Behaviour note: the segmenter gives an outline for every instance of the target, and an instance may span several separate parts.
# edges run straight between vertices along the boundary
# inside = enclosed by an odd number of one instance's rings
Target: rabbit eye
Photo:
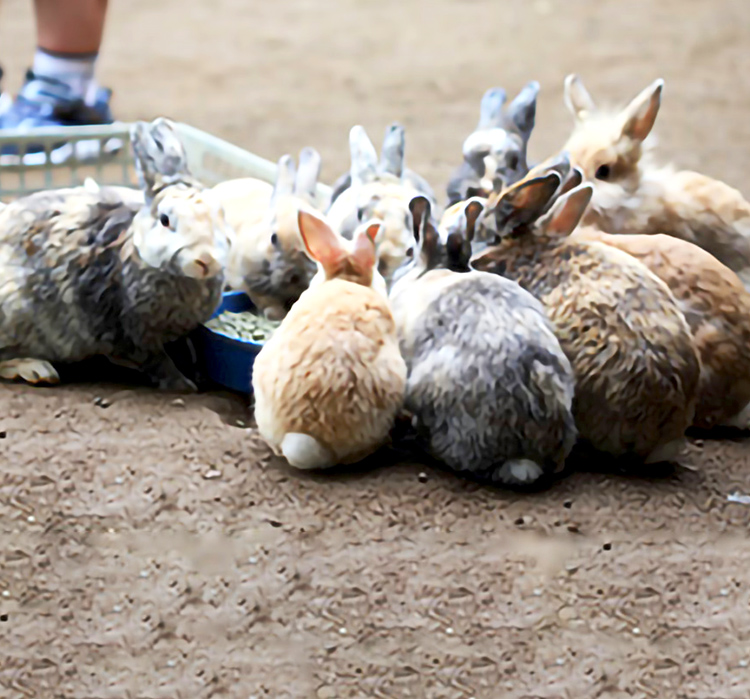
[[[519,157],[516,153],[512,153],[507,156],[506,161],[507,165],[510,170],[517,170],[519,162]]]
[[[610,165],[602,165],[597,168],[595,175],[597,179],[603,180],[607,180],[610,175]]]
[[[413,258],[414,253],[414,249],[413,247],[409,247],[406,251],[407,252],[405,254],[407,258]]]
[[[278,236],[276,233],[272,233],[271,238],[271,243],[274,247],[278,247],[279,245],[279,241]]]
[[[161,225],[167,228],[171,227],[170,226],[170,219],[168,215],[163,213],[160,216],[160,221]]]

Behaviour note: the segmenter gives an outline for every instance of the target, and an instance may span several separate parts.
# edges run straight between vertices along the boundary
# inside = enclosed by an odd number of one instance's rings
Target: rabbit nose
[[[195,258],[194,257],[193,263],[198,272],[200,277],[207,278],[214,276],[220,271],[221,267],[213,255],[207,252],[203,252]]]

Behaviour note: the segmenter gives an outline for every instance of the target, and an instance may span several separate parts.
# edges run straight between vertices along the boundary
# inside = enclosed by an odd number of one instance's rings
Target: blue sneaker
[[[42,127],[78,126],[111,124],[114,120],[109,105],[111,91],[102,87],[97,88],[93,105],[89,105],[81,98],[73,95],[68,85],[56,79],[44,76],[38,76],[28,69],[25,83],[12,105],[0,114],[0,129],[18,129],[24,131]],[[96,157],[99,149],[97,141],[82,141],[76,143],[76,154],[79,158]],[[54,161],[62,162],[73,154],[73,147],[63,141],[54,145],[52,155]],[[38,156],[30,159],[38,161],[40,153],[44,157],[42,144],[28,144],[26,151],[28,156]],[[18,155],[17,146],[7,145],[0,149],[0,156]],[[118,149],[117,144],[108,142],[104,147],[108,152]],[[120,139],[110,139],[110,141],[118,141],[121,148]],[[78,150],[88,151],[82,154]]]

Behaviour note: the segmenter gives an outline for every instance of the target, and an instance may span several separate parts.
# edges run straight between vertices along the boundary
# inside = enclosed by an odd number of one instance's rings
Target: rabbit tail
[[[334,463],[334,455],[315,438],[303,433],[287,433],[281,443],[281,450],[283,455],[292,467],[303,470],[323,468],[330,466]]]

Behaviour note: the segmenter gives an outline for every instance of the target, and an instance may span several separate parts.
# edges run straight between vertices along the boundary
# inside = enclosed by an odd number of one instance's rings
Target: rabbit
[[[528,487],[547,474],[559,472],[576,441],[576,429],[571,410],[574,393],[574,379],[571,365],[560,347],[540,302],[514,282],[495,275],[469,269],[474,226],[484,206],[478,201],[468,201],[449,229],[437,230],[430,217],[430,204],[424,196],[417,196],[411,201],[416,247],[415,257],[400,269],[389,294],[408,373],[404,410],[414,416],[419,437],[426,443],[426,452],[457,472],[498,483]]]
[[[351,239],[354,230],[363,222],[374,218],[383,222],[377,243],[378,253],[378,270],[389,284],[394,272],[413,251],[412,225],[409,202],[414,195],[421,193],[425,194],[433,206],[437,206],[433,194],[413,185],[404,170],[404,128],[397,124],[389,126],[384,141],[381,161],[378,165],[377,154],[373,145],[362,126],[354,126],[350,132],[351,170],[351,186],[340,194],[329,208],[326,215],[331,227],[347,239]]]
[[[672,165],[660,166],[654,159],[655,140],[651,134],[660,106],[664,80],[656,80],[620,111],[598,109],[578,75],[572,74],[565,79],[565,102],[575,119],[575,126],[564,148],[570,152],[572,163],[583,170],[585,179],[594,185],[594,198],[583,221],[610,233],[666,234],[694,243],[714,256],[738,275],[746,288],[750,289],[750,203],[735,189],[721,182],[691,171],[678,171]]]
[[[492,210],[499,236],[493,245],[471,258],[474,269],[495,273],[517,282],[542,302],[577,378],[573,411],[582,447],[647,464],[674,460],[684,443],[684,433],[694,417],[701,362],[694,348],[689,327],[668,287],[642,264],[622,251],[600,243],[579,241],[568,237],[578,224],[592,196],[592,186],[585,183],[567,191],[549,206],[563,184],[559,173],[552,171],[545,175],[523,180],[504,192]]]
[[[579,226],[570,236],[571,240],[603,243],[623,251],[641,262],[669,287],[690,328],[695,346],[701,360],[701,371],[697,403],[693,425],[702,429],[711,429],[718,426],[750,428],[750,410],[744,410],[750,402],[750,295],[737,275],[711,255],[692,243],[661,234],[646,235],[630,234],[612,235],[592,226]],[[582,173],[576,167],[569,178],[573,188],[582,182]]]
[[[536,102],[540,87],[538,82],[530,81],[520,92],[504,113],[503,109],[506,99],[506,92],[497,86],[486,91],[480,103],[480,119],[473,133],[468,136],[463,145],[463,162],[453,173],[447,186],[448,206],[475,196],[488,197],[492,191],[516,183],[527,172],[527,146],[535,124]]]
[[[183,336],[210,318],[220,302],[231,237],[219,201],[189,173],[185,151],[170,120],[159,118],[150,123],[138,122],[131,127],[131,144],[145,203],[120,198],[115,188],[103,188],[97,193],[81,187],[38,192],[15,200],[0,212],[0,360],[0,377],[33,383],[57,383],[60,377],[54,365],[102,355],[119,364],[137,368],[161,388],[195,390],[195,385],[181,374],[164,350],[164,344]]]
[[[271,187],[268,183],[250,178],[224,182],[214,187],[224,206],[227,217],[235,232],[235,239],[227,270],[227,284],[229,288],[244,291],[260,311],[269,319],[280,320],[308,286],[316,270],[315,264],[306,253],[297,225],[298,210],[316,211],[315,199],[321,159],[317,151],[307,146],[300,152],[298,170],[290,154],[282,156],[279,161],[275,185]]]
[[[391,173],[401,179],[413,189],[424,194],[434,202],[435,198],[434,192],[426,179],[403,164],[404,160],[405,136],[403,126],[395,122],[388,126],[383,142],[380,163],[373,171],[373,175],[379,173]],[[328,209],[341,194],[352,186],[353,179],[351,170],[338,177],[332,188]]]
[[[101,185],[90,177],[85,177],[82,187],[91,193],[96,194],[107,192],[114,194],[124,201],[129,202],[133,202],[139,205],[143,205],[145,198],[143,191],[137,188],[120,185]]]
[[[321,216],[306,211],[298,211],[298,226],[309,254],[318,262],[319,271],[257,356],[252,377],[252,387],[255,397],[255,416],[260,433],[277,455],[283,455],[291,466],[298,469],[318,469],[360,461],[387,442],[397,414],[402,408],[406,379],[406,367],[399,350],[397,333],[387,299],[384,281],[375,268],[377,259],[374,241],[381,223],[373,222],[359,228],[353,241],[347,241],[334,233]]]

